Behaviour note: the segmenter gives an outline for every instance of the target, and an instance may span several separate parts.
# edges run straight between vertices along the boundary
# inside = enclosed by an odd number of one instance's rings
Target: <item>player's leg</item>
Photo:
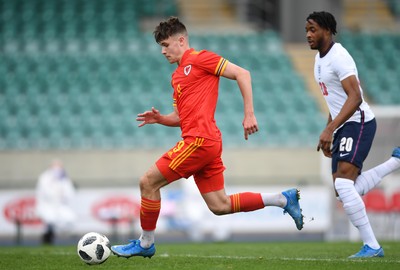
[[[207,149],[214,149],[212,146],[213,142],[207,142],[204,138],[188,137],[178,143],[161,157],[144,175],[140,180],[141,201],[140,218],[142,233],[138,240],[133,240],[129,245],[112,246],[112,251],[117,255],[126,257],[137,256],[149,257],[153,256],[155,252],[154,243],[154,236],[156,225],[160,211],[161,200],[160,189],[164,186],[183,177],[187,178],[192,175],[194,171],[198,170],[208,162],[208,159],[213,159],[213,153]],[[219,150],[217,149],[214,154],[215,156]],[[203,153],[198,156],[198,152]]]
[[[147,257],[151,258],[155,253],[154,236],[157,222],[161,207],[161,202],[160,189],[169,183],[161,173],[157,166],[153,165],[140,179],[141,204],[140,211],[140,221],[142,229],[142,233],[138,240],[131,240],[127,245],[115,245],[110,248],[114,254],[124,257],[139,256]],[[181,177],[177,176],[178,180]]]
[[[355,187],[357,191],[360,195],[364,195],[372,189],[379,184],[384,177],[400,168],[400,147],[396,147],[393,151],[391,156],[388,160],[377,166],[369,170],[364,172],[358,176],[355,182]]]
[[[349,175],[338,173],[342,177],[336,177],[335,182],[335,186],[337,193],[338,193],[343,204],[343,207],[350,221],[358,230],[364,245],[360,252],[351,256],[350,258],[369,257],[383,256],[383,250],[379,244],[374,234],[367,215],[365,205],[361,197],[355,189],[354,182]],[[358,168],[351,164],[346,162],[339,162],[338,168],[352,170],[357,172]]]
[[[374,233],[369,222],[364,203],[361,197],[358,193],[355,187],[354,182],[358,176],[364,161],[367,156],[373,140],[375,132],[374,128],[370,129],[363,123],[349,122],[336,132],[332,153],[332,172],[334,180],[335,189],[343,204],[343,207],[351,223],[359,230],[361,238],[364,243],[363,249],[351,257],[364,257],[383,256],[383,251],[375,237]]]
[[[385,162],[367,171],[360,174],[357,178],[355,182],[355,187],[357,191],[360,195],[365,195],[368,191],[372,189],[381,182],[382,178],[396,170],[400,168],[400,148],[398,147],[393,150],[392,157]],[[376,120],[374,119],[364,124],[362,132],[363,141],[372,143],[376,130]],[[370,148],[364,147],[361,151],[365,150],[369,151]],[[363,154],[365,157],[369,154],[367,152]],[[363,144],[366,145],[366,143]]]
[[[146,248],[151,247],[154,243],[154,237],[156,226],[158,219],[161,207],[161,200],[160,189],[165,186],[169,183],[164,177],[156,165],[153,165],[140,180],[141,205],[140,212],[140,220],[142,231],[142,233],[139,239],[141,247]],[[175,179],[179,179],[180,177],[176,175]]]
[[[264,208],[264,204],[260,193],[252,193],[248,192],[235,194],[231,195],[227,195],[224,188],[224,179],[223,172],[218,173],[210,177],[205,178],[201,176],[205,174],[201,172],[194,176],[195,181],[203,198],[211,212],[212,212],[216,215],[224,215],[232,213],[237,212],[253,211],[259,209]],[[214,168],[217,166],[211,166]]]
[[[297,227],[300,231],[303,226],[303,218],[298,200],[299,200],[299,194],[297,189],[292,189],[279,193],[261,193],[245,192],[227,195],[224,188],[224,182],[223,173],[221,172],[211,177],[203,178],[201,173],[195,175],[195,180],[201,194],[209,209],[216,215],[222,215],[240,212],[245,212],[254,211],[269,206],[275,206],[283,208],[284,212],[288,212],[295,221]]]

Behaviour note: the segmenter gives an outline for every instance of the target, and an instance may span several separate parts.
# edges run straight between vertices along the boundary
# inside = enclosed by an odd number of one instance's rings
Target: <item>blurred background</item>
[[[74,225],[59,231],[59,243],[77,242],[76,237],[88,231],[104,232],[115,240],[136,234],[138,230],[137,205],[139,201],[138,179],[153,162],[180,139],[179,129],[160,126],[137,127],[136,115],[154,106],[164,113],[172,111],[171,74],[176,67],[166,61],[152,35],[155,25],[170,16],[178,16],[188,28],[191,48],[211,50],[252,72],[255,109],[260,131],[245,141],[241,124],[243,117],[242,98],[235,82],[221,79],[219,100],[216,118],[223,135],[226,185],[228,192],[248,190],[274,192],[295,185],[302,190],[302,207],[307,219],[304,231],[298,233],[289,217],[276,209],[229,217],[213,217],[201,200],[192,181],[185,180],[171,185],[163,191],[162,215],[159,224],[159,239],[167,241],[248,240],[358,240],[343,213],[341,206],[336,203],[331,182],[329,161],[316,151],[317,140],[329,113],[313,77],[314,51],[310,50],[305,39],[305,19],[311,12],[325,10],[334,14],[338,23],[336,41],[342,43],[356,61],[364,94],[377,116],[378,130],[374,145],[365,166],[365,170],[389,158],[393,148],[400,143],[400,0],[192,0],[0,0],[0,225],[0,245],[40,243],[39,236],[43,230],[43,223],[35,212],[35,190],[39,176],[55,158],[62,160],[66,171],[77,189],[72,205],[78,215]],[[383,201],[377,206],[367,206],[372,224],[386,224],[376,235],[381,238],[392,239],[400,237],[400,206],[392,199],[400,190],[400,176],[398,172],[387,177],[377,189]]]

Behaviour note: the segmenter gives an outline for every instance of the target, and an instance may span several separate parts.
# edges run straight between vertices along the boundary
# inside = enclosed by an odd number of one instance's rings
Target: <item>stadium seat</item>
[[[391,194],[390,201],[390,206],[389,204],[391,215],[392,213],[393,220],[391,220],[391,222],[393,226],[393,232],[392,239],[396,240],[400,240],[400,191],[396,190]]]
[[[166,62],[151,33],[140,33],[140,18],[144,16],[163,16],[178,12],[175,1],[165,2],[157,0],[143,1],[120,0],[116,1],[50,0],[14,1],[0,0],[0,15],[8,21],[2,28],[0,79],[0,114],[6,116],[0,127],[0,147],[12,149],[16,147],[45,148],[136,147],[155,147],[176,142],[180,130],[172,129],[136,128],[135,115],[154,106],[166,113],[172,110],[171,74],[175,67]],[[214,50],[233,62],[252,71],[256,113],[265,129],[260,129],[260,136],[247,145],[272,145],[294,143],[289,137],[297,137],[299,141],[316,134],[315,116],[319,113],[315,102],[303,101],[310,98],[302,81],[296,74],[288,57],[283,50],[279,36],[275,31],[245,35],[232,34],[207,36],[193,34],[190,41],[195,48]],[[224,135],[226,147],[237,147],[243,143],[241,121],[243,117],[241,94],[235,82],[221,78],[220,96],[216,117]],[[24,115],[30,115],[26,118],[34,121],[24,121]],[[144,5],[136,5],[140,1]]]
[[[367,211],[371,212],[380,213],[386,213],[389,211],[389,207],[385,193],[382,190],[378,189],[374,189],[365,194],[363,198]]]
[[[376,235],[382,235],[388,238],[392,234],[391,229],[391,224],[390,203],[384,191],[376,188],[371,190],[363,196],[363,198],[369,219],[371,224],[375,231]]]
[[[390,205],[390,211],[400,214],[400,193],[398,190],[397,192],[393,192],[391,196]]]
[[[398,35],[385,33],[372,34],[364,33],[341,33],[340,40],[349,51],[355,60],[358,66],[360,79],[367,97],[371,99],[373,103],[385,105],[392,105],[399,104],[399,97],[397,89],[392,85],[398,85],[400,82],[399,76],[395,75],[399,73],[400,46],[398,44]]]

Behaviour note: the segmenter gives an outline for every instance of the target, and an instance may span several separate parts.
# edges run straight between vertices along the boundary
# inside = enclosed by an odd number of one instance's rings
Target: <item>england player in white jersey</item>
[[[373,113],[363,98],[363,92],[359,83],[358,74],[355,62],[346,49],[340,44],[334,42],[333,37],[336,33],[336,21],[333,15],[328,12],[312,12],[306,19],[306,37],[311,49],[318,50],[315,60],[314,73],[316,81],[320,87],[329,109],[329,113],[327,125],[320,135],[317,150],[322,150],[325,156],[332,158],[332,173],[337,199],[343,203],[343,207],[349,219],[359,232],[363,243],[361,250],[348,258],[384,257],[384,252],[376,238],[369,222],[364,203],[361,197],[381,182],[383,177],[400,168],[400,147],[394,148],[391,159],[361,174],[362,167],[371,147],[376,132],[376,121]]]
[[[315,59],[314,73],[315,79],[320,86],[324,97],[328,106],[330,114],[334,120],[337,117],[348,97],[341,83],[342,81],[351,76],[355,76],[356,81],[358,82],[358,72],[354,60],[345,48],[339,43],[331,42],[332,46],[329,51],[325,56],[321,57],[319,52],[316,56]],[[361,103],[358,107],[358,110],[345,121],[353,121],[361,123],[362,119],[361,116],[364,112],[364,122],[368,122],[374,119],[374,115],[368,104],[364,101],[362,88],[359,86]],[[327,93],[327,89],[329,89],[329,94]],[[340,62],[335,60],[340,59]]]

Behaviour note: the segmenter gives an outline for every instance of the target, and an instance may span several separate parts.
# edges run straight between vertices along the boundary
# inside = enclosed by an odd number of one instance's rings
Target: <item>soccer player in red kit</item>
[[[142,233],[138,240],[131,240],[127,245],[116,245],[111,248],[114,254],[124,257],[138,256],[151,257],[155,254],[154,235],[161,206],[160,189],[176,180],[193,176],[196,184],[209,209],[216,215],[221,215],[258,210],[268,206],[276,206],[282,208],[294,219],[297,229],[301,230],[303,226],[303,217],[299,203],[299,191],[295,188],[287,190],[281,193],[255,193],[247,192],[230,195],[225,193],[223,172],[225,168],[221,159],[222,151],[221,133],[217,126],[214,118],[217,102],[220,76],[236,80],[242,95],[244,104],[244,117],[243,121],[244,137],[247,141],[248,136],[258,131],[258,125],[254,113],[251,81],[251,77],[249,72],[215,53],[203,50],[197,51],[189,46],[189,37],[185,26],[176,17],[172,17],[157,26],[154,32],[155,41],[161,46],[161,52],[171,64],[177,63],[177,68],[172,75],[173,99],[174,111],[164,116],[155,108],[138,115],[139,127],[149,124],[157,123],[162,125],[181,128],[183,139],[161,157],[140,179],[141,205],[140,218]]]

